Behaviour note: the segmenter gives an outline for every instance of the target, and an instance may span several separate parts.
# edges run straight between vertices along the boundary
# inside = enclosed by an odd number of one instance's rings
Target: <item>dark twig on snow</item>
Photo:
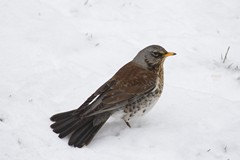
[[[227,153],[228,149],[228,147],[226,145],[224,148],[224,152]]]
[[[87,5],[89,1],[90,0],[86,0],[84,4],[85,5]]]
[[[230,69],[233,64],[232,62],[230,65],[229,64],[227,68]]]
[[[223,60],[223,62],[224,64],[227,58],[228,53],[230,48],[230,46],[228,47]]]
[[[240,69],[237,65],[235,69],[236,71],[240,70]]]

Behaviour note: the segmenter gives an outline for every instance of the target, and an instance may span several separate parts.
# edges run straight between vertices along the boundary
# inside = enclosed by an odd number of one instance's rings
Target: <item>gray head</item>
[[[167,52],[163,47],[156,45],[151,45],[141,50],[132,61],[146,68],[151,69],[156,69],[156,67],[162,66],[163,63],[166,57],[174,55],[176,55],[176,53],[171,52]]]

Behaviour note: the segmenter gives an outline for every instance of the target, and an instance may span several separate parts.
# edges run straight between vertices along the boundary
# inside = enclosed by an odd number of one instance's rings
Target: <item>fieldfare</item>
[[[59,113],[52,116],[50,119],[54,122],[51,127],[55,133],[59,134],[60,139],[70,134],[70,138],[68,144],[80,148],[86,145],[88,145],[99,130],[109,118],[111,116],[115,114],[120,115],[120,118],[124,120],[128,127],[130,127],[129,121],[135,117],[141,116],[148,112],[152,108],[159,98],[162,92],[164,82],[163,71],[163,64],[166,57],[175,55],[175,53],[166,51],[163,47],[156,45],[152,45],[143,49],[136,55],[134,59],[125,65],[109,80],[99,88],[77,109],[66,112]]]

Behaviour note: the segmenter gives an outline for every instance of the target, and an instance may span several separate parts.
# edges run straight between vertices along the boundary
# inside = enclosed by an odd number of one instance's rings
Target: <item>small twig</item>
[[[229,53],[230,46],[229,46],[225,54],[225,56],[223,60],[223,63],[225,63],[225,60],[226,62],[228,51]]]
[[[230,69],[233,64],[232,62],[230,65],[229,64],[227,68]]]
[[[224,148],[224,152],[227,153],[228,149],[228,147],[226,145]]]
[[[87,5],[89,1],[90,0],[86,0],[84,4],[85,5]]]
[[[238,72],[239,68],[237,65],[235,69],[236,70],[237,70]]]
[[[20,139],[18,139],[17,142],[20,146],[22,143]]]

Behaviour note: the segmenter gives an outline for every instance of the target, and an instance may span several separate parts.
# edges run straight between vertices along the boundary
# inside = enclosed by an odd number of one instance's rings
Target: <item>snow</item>
[[[239,10],[240,4],[239,0],[199,0],[170,0],[166,1],[160,0],[120,0],[116,1],[108,0],[99,1],[95,0],[27,0],[0,0],[0,7],[0,89],[0,160],[32,160],[49,159],[53,160],[66,159],[73,160],[82,159],[86,160],[105,159],[136,159],[193,160],[235,160],[240,159],[240,71],[233,68],[240,67],[240,14]],[[150,44],[160,44],[169,51],[177,52],[177,56],[169,57],[165,63],[165,84],[162,96],[155,106],[146,116],[131,123],[131,130],[121,121],[113,118],[109,120],[96,136],[90,145],[81,149],[67,146],[67,138],[59,139],[56,134],[51,131],[49,117],[55,113],[76,108],[93,92],[103,83],[107,80],[123,65],[134,57],[138,51]],[[223,64],[220,56],[225,54],[228,46],[230,46],[227,61]]]

